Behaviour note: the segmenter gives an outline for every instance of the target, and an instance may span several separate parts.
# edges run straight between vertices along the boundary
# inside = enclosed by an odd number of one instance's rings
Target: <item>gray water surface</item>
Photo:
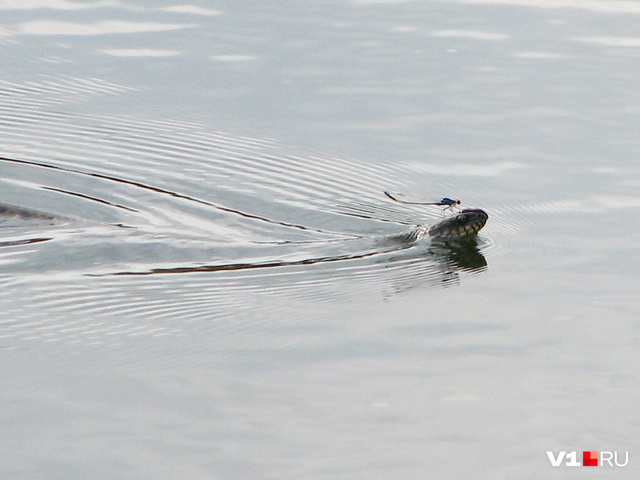
[[[0,307],[0,353],[4,388],[0,398],[0,473],[3,478],[81,479],[388,478],[583,478],[584,468],[552,467],[545,451],[629,451],[628,467],[598,467],[599,477],[637,478],[639,377],[638,272],[640,64],[639,7],[633,2],[420,1],[240,2],[52,2],[0,3]],[[382,194],[386,188],[416,200],[461,199],[465,208],[484,208],[490,217],[469,257],[435,249],[426,244],[380,251],[374,239],[440,220],[440,209],[397,205]]]

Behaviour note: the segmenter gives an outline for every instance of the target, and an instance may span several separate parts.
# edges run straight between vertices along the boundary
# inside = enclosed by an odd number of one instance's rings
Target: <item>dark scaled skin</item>
[[[435,224],[420,226],[408,232],[398,235],[394,235],[386,237],[386,241],[405,243],[414,243],[425,237],[431,237],[434,241],[447,243],[450,242],[454,243],[471,239],[483,228],[487,221],[488,215],[483,210],[477,209],[466,209],[461,212],[446,218]]]
[[[487,222],[488,216],[482,209],[466,209],[457,214],[447,218],[436,224],[429,226],[425,233],[433,237],[445,239],[458,239],[475,236],[484,226]]]

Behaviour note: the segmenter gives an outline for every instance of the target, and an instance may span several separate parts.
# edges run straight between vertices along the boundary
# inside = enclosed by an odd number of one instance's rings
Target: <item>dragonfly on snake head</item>
[[[437,202],[415,202],[407,201],[397,198],[399,196],[404,196],[401,194],[392,194],[388,191],[384,191],[384,194],[389,198],[399,203],[414,205],[437,206],[444,206],[443,212],[447,210],[454,211],[454,208],[461,204],[461,201],[457,199],[453,199],[446,197]]]

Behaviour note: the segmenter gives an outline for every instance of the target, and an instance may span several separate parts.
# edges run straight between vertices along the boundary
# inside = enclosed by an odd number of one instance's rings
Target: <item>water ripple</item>
[[[128,117],[74,116],[46,110],[43,106],[56,104],[56,95],[69,98],[122,92],[122,88],[101,81],[45,80],[21,86],[0,82],[0,95],[8,99],[0,108],[3,203],[17,205],[21,211],[44,212],[46,218],[35,216],[29,226],[22,222],[0,231],[1,298],[12,321],[2,324],[0,337],[6,344],[31,338],[72,343],[108,342],[122,337],[193,334],[193,321],[209,319],[195,328],[211,333],[219,329],[232,333],[248,322],[255,328],[262,322],[260,311],[268,305],[270,319],[280,311],[283,323],[290,326],[300,323],[297,298],[320,309],[406,294],[415,291],[459,285],[465,275],[482,272],[487,266],[482,252],[493,244],[481,241],[478,247],[460,249],[432,246],[428,242],[408,248],[382,247],[378,239],[439,218],[440,212],[396,204],[381,194],[386,188],[407,186],[414,169],[405,164],[368,164],[354,159],[293,155],[276,141],[213,132],[194,122],[146,121]],[[497,222],[490,221],[496,232],[510,233],[500,220],[503,212],[496,211]]]

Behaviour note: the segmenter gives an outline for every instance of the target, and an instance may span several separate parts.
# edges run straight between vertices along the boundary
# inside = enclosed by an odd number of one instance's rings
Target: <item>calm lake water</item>
[[[640,473],[640,310],[639,306],[640,142],[640,3],[609,1],[266,1],[174,2],[0,1],[0,307],[0,358],[4,388],[0,396],[0,477],[39,479],[264,479],[585,478],[584,468],[553,467],[545,452],[611,451],[630,458],[626,467],[599,466],[599,478],[637,478]],[[385,188],[425,202],[449,196],[490,214],[474,250],[465,256],[421,246],[381,251],[375,239],[439,220],[440,210],[396,204],[382,195]]]

